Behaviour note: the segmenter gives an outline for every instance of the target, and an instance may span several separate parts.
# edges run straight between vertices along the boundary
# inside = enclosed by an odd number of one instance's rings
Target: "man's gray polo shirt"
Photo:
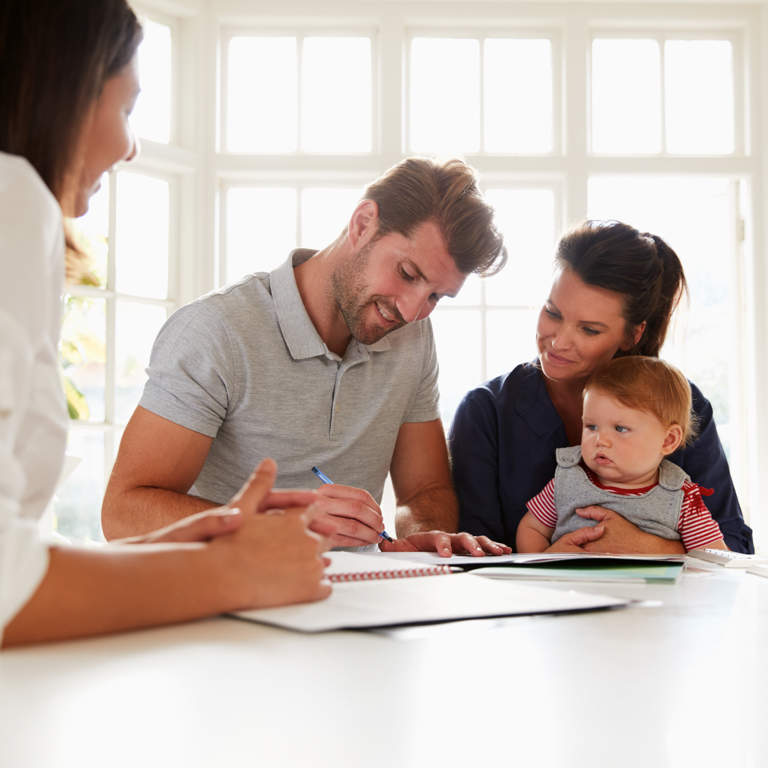
[[[430,321],[425,319],[396,330],[370,346],[352,339],[342,359],[330,351],[319,336],[302,303],[292,269],[314,253],[302,250],[293,252],[286,263],[270,273],[256,273],[235,284],[201,298],[176,311],[161,330],[154,344],[141,406],[177,424],[214,438],[208,457],[190,492],[221,504],[237,491],[260,459],[270,456],[278,462],[278,488],[311,488],[319,485],[310,468],[316,464],[337,483],[367,489],[379,503],[399,429],[403,423],[438,419],[437,363]]]

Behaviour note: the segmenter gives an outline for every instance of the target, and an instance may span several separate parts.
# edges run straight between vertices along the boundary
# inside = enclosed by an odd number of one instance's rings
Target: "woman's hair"
[[[415,227],[429,220],[435,221],[444,239],[449,253],[460,272],[469,273],[493,274],[504,265],[507,255],[502,236],[494,225],[494,210],[484,199],[478,187],[476,175],[472,168],[459,159],[452,159],[442,163],[430,159],[410,158],[395,165],[366,189],[363,198],[377,202],[379,220],[378,237],[393,232],[409,237]]]
[[[107,79],[120,72],[132,59],[142,38],[142,31],[136,16],[124,0],[1,0],[0,5],[0,151],[23,156],[32,164],[54,195],[58,197],[66,174],[72,163],[84,120],[91,105],[98,97]]]
[[[656,357],[634,355],[615,358],[591,375],[584,388],[583,393],[596,390],[611,396],[627,407],[653,414],[665,428],[676,423],[683,429],[683,445],[690,443],[696,434],[696,418],[692,411],[692,398],[690,385],[684,375],[675,367]]]
[[[687,287],[682,265],[676,253],[658,236],[640,232],[629,225],[618,221],[586,221],[563,235],[558,245],[555,259],[557,266],[570,268],[586,284],[614,291],[622,295],[624,306],[623,313],[627,326],[627,333],[631,335],[633,328],[645,322],[646,327],[639,341],[630,349],[617,355],[646,355],[656,357],[665,339],[671,317]]]

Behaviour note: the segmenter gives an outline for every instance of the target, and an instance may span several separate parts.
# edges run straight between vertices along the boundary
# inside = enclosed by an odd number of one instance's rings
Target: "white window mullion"
[[[486,152],[485,127],[485,59],[486,37],[478,37],[479,51],[479,76],[480,80],[479,91],[479,145],[481,154]]]
[[[748,488],[749,456],[754,452],[754,438],[746,427],[749,423],[748,397],[744,397],[745,393],[743,383],[749,380],[747,356],[749,334],[748,329],[751,313],[748,308],[744,261],[745,233],[745,224],[741,207],[741,186],[744,182],[736,179],[730,185],[731,231],[733,280],[735,304],[732,308],[732,321],[734,328],[741,329],[734,340],[736,364],[729,369],[730,408],[733,414],[732,421],[735,433],[732,442],[734,449],[731,468],[737,488]],[[750,512],[750,494],[741,499],[744,515]]]
[[[295,227],[296,241],[297,245],[301,244],[304,240],[304,234],[302,230],[303,197],[304,185],[296,185],[296,201],[295,212],[296,210]],[[320,247],[324,247],[325,244],[316,244]]]
[[[108,256],[107,263],[107,289],[112,294],[104,300],[106,304],[105,311],[105,344],[106,348],[105,361],[105,424],[114,424],[115,412],[116,352],[115,346],[116,312],[116,276],[117,272],[116,257],[116,233],[117,205],[119,193],[119,186],[117,182],[117,174],[113,171],[110,175]]]
[[[488,308],[486,296],[485,282],[481,279],[480,288],[481,304],[479,308],[480,312],[481,328],[481,361],[482,381],[486,381],[489,377],[487,347]]]
[[[297,74],[297,87],[296,96],[297,104],[296,137],[296,145],[300,154],[303,150],[303,133],[302,126],[304,118],[302,104],[302,98],[304,85],[304,81],[302,69],[304,41],[304,35],[297,35],[296,40]]]
[[[588,132],[591,128],[591,110],[589,96],[588,62],[591,57],[591,38],[588,32],[587,17],[574,11],[567,19],[563,52],[564,63],[563,74],[564,107],[562,140],[566,157],[565,196],[564,204],[565,220],[570,223],[586,218],[587,204],[588,148]],[[590,118],[584,119],[586,113]]]
[[[660,121],[661,141],[660,143],[662,156],[667,153],[667,115],[666,92],[667,88],[666,77],[666,38],[660,38],[656,40],[660,48],[659,55],[660,98]]]

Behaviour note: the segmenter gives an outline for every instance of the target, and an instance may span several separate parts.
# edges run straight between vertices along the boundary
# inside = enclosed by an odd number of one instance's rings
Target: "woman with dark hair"
[[[223,507],[189,517],[172,526],[121,545],[85,549],[46,544],[39,538],[37,521],[51,497],[62,464],[66,434],[66,414],[59,376],[57,348],[64,259],[63,217],[83,214],[103,172],[137,154],[128,119],[138,92],[136,53],[142,30],[125,0],[4,0],[0,7],[0,240],[4,277],[0,285],[0,641],[7,645],[92,634],[190,619],[242,608],[319,599],[328,595],[319,537],[307,530],[308,514],[254,515],[271,508],[305,507],[317,498],[311,492],[272,492],[276,469],[273,461],[265,459],[236,497]],[[325,517],[312,518],[312,528],[323,534],[334,532]],[[192,548],[167,542],[200,542]]]
[[[590,375],[618,355],[658,356],[672,315],[686,286],[682,265],[674,251],[660,238],[617,221],[587,221],[564,235],[557,246],[555,279],[540,314],[537,329],[538,360],[522,365],[468,393],[457,410],[449,437],[455,486],[460,503],[460,529],[514,545],[517,527],[526,511],[526,502],[535,496],[555,473],[555,449],[581,443],[582,390]],[[692,383],[693,407],[699,430],[697,440],[668,457],[700,485],[715,491],[706,501],[731,550],[753,553],[752,531],[744,522],[708,400]],[[637,553],[683,552],[682,544],[646,533],[614,512],[601,507],[589,507],[581,511],[586,526],[557,540],[556,549]]]

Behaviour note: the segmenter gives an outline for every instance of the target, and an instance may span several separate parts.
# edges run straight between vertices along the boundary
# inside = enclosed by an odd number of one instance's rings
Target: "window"
[[[409,129],[408,146],[411,152],[465,154],[482,152],[520,154],[550,153],[554,148],[552,43],[550,39],[494,37],[441,37],[415,35],[410,42],[409,73]],[[520,72],[525,72],[525,77],[515,77]]]
[[[703,155],[732,154],[735,149],[735,127],[738,115],[734,103],[734,76],[733,43],[728,39],[655,38],[595,37],[592,42],[591,63],[592,148],[595,153],[618,154],[638,154],[665,153],[683,155]]]
[[[70,475],[61,485],[53,505],[53,526],[60,534],[79,539],[101,540],[100,509],[106,481],[114,460],[122,431],[141,396],[152,343],[169,312],[177,305],[176,272],[177,259],[172,236],[173,222],[178,218],[174,201],[176,177],[158,170],[156,161],[169,153],[173,127],[172,90],[173,26],[144,18],[145,37],[139,51],[142,92],[132,124],[140,141],[144,138],[144,155],[137,161],[106,176],[85,217],[67,224],[70,242],[61,351],[65,389],[71,420],[67,450]]]
[[[348,154],[370,152],[372,148],[372,42],[371,37],[339,34],[286,36],[277,32],[272,35],[234,35],[228,39],[223,95],[225,130],[224,149],[231,152],[266,154],[295,152]]]

